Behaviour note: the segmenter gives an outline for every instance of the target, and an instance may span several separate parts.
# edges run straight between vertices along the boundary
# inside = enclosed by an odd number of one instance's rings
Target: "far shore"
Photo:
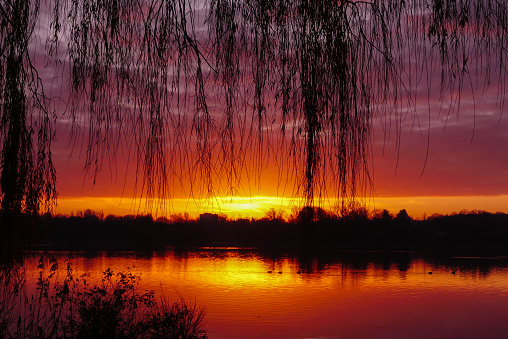
[[[341,216],[316,208],[305,207],[289,221],[274,211],[269,212],[266,217],[258,219],[241,219],[231,220],[218,214],[202,214],[198,220],[178,216],[170,219],[162,218],[154,219],[151,215],[106,216],[90,210],[70,216],[48,214],[37,217],[32,217],[21,223],[16,232],[22,239],[26,249],[43,250],[59,249],[66,250],[89,250],[104,249],[115,250],[138,249],[162,249],[168,246],[181,247],[209,247],[299,248],[345,250],[463,250],[467,249],[483,251],[508,249],[508,214],[473,211],[441,215],[434,215],[423,220],[414,220],[403,209],[395,216],[384,210],[369,214],[361,209]]]

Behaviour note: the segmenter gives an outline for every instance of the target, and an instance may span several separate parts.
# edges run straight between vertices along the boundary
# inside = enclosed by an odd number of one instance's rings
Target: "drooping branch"
[[[233,194],[272,161],[295,187],[294,193],[313,205],[314,200],[334,196],[345,202],[368,194],[369,182],[370,131],[373,117],[400,120],[416,111],[418,89],[427,87],[428,92],[437,78],[442,107],[448,107],[448,114],[459,113],[461,98],[465,85],[482,94],[493,82],[498,83],[499,107],[503,110],[506,91],[508,36],[508,5],[496,0],[323,1],[299,0],[179,0],[175,1],[135,0],[47,0],[50,31],[47,35],[48,58],[59,58],[70,67],[70,89],[69,105],[76,140],[83,136],[86,146],[86,168],[95,177],[106,162],[113,166],[119,153],[126,149],[135,151],[140,195],[149,198],[171,196],[170,181],[190,182],[190,194],[210,197],[225,192]],[[29,54],[29,43],[39,16],[39,2],[0,1],[1,29],[0,39],[2,70],[1,76],[3,157],[2,188],[4,209],[32,209],[43,196],[54,198],[54,177],[49,148],[53,135],[47,100]],[[32,130],[38,132],[36,152],[33,147]],[[35,130],[30,118],[41,122]],[[28,187],[34,187],[36,194],[28,193]]]
[[[51,143],[54,137],[54,132],[52,126],[53,118],[50,113],[50,103],[42,88],[42,80],[32,62],[29,48],[38,19],[40,5],[38,1],[1,1],[0,7],[0,137],[2,148],[0,159],[1,171],[0,179],[1,205],[4,217],[2,226],[7,229],[11,216],[23,212],[33,214],[39,213],[41,205],[50,208],[56,196],[55,184],[56,178],[51,158]]]
[[[371,120],[376,116],[402,118],[415,107],[417,90],[422,86],[422,78],[433,79],[436,68],[440,69],[440,101],[452,112],[459,112],[460,98],[466,85],[479,85],[475,79],[492,79],[491,69],[496,69],[500,92],[499,103],[501,110],[504,104],[506,68],[506,5],[496,1],[419,0],[366,2],[362,1],[250,1],[212,0],[209,20],[216,60],[227,93],[238,93],[240,85],[230,79],[231,68],[238,71],[240,78],[247,78],[251,67],[253,71],[251,84],[242,85],[252,88],[253,115],[260,117],[268,102],[275,102],[275,114],[280,120],[280,128],[274,131],[283,135],[279,144],[284,161],[299,173],[301,184],[297,183],[298,195],[305,197],[309,205],[315,197],[337,196],[344,202],[365,194],[369,184],[368,164]],[[258,131],[263,125],[263,119],[258,119]],[[232,50],[241,54],[232,58]],[[286,138],[288,126],[292,136]],[[244,61],[238,68],[238,60]],[[433,86],[427,83],[428,91]]]

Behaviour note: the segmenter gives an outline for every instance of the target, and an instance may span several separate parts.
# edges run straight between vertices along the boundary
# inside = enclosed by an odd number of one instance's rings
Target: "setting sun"
[[[284,213],[286,218],[302,205],[301,199],[295,199],[261,196],[249,197],[251,198],[232,197],[216,198],[212,200],[204,199],[200,200],[174,199],[166,201],[157,201],[151,206],[147,206],[144,201],[138,199],[113,197],[83,197],[71,198],[63,197],[59,199],[55,213],[71,214],[89,209],[104,213],[104,215],[112,214],[117,215],[152,214],[155,218],[188,213],[190,218],[198,218],[200,213],[211,213],[222,214],[232,219],[243,218],[263,218],[269,210],[273,209]],[[387,197],[369,198],[366,205],[369,211],[386,209],[394,214],[405,208],[411,217],[418,219],[435,214],[448,214],[465,210],[480,210],[493,213],[504,211],[508,205],[508,195],[500,196],[446,196],[442,197],[436,196],[424,197]],[[323,204],[324,209],[337,212],[337,199],[328,199]]]

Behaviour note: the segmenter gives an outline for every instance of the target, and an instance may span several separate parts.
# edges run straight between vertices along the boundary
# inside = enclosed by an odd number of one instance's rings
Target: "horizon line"
[[[70,214],[88,209],[114,215],[151,214],[157,217],[161,216],[168,217],[172,215],[187,213],[195,217],[203,213],[211,213],[224,214],[231,218],[259,218],[265,216],[269,210],[283,211],[287,214],[291,214],[292,210],[305,206],[305,199],[258,195],[249,197],[240,197],[230,196],[198,199],[194,198],[154,199],[103,196],[65,197],[58,198],[54,213],[59,214]],[[386,209],[394,214],[405,208],[410,216],[417,219],[434,214],[448,214],[468,210],[482,210],[493,213],[498,212],[508,212],[508,194],[502,195],[448,196],[417,196],[360,198],[366,203],[365,207],[370,211]],[[339,199],[335,198],[322,199],[315,206],[332,211],[337,209]]]

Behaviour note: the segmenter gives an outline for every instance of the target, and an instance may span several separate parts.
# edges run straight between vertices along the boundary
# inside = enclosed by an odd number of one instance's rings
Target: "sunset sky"
[[[416,98],[416,113],[402,111],[389,117],[374,117],[372,124],[372,149],[371,174],[373,181],[373,191],[365,199],[369,209],[387,209],[395,213],[404,207],[412,217],[420,218],[424,215],[474,209],[508,212],[508,176],[506,172],[508,156],[508,122],[498,104],[503,93],[499,93],[495,76],[491,79],[492,83],[487,92],[483,91],[481,79],[470,78],[474,90],[464,88],[458,113],[447,111],[448,102],[439,100],[437,71],[429,85],[420,84]],[[68,117],[60,115],[56,125],[57,131],[52,153],[57,173],[58,204],[55,212],[67,214],[88,208],[113,214],[152,213],[157,216],[188,212],[192,218],[202,212],[225,213],[232,217],[261,217],[269,207],[289,211],[299,205],[291,180],[287,181],[287,174],[280,175],[275,161],[268,161],[265,168],[254,176],[250,170],[250,179],[242,177],[242,184],[231,192],[219,192],[213,199],[205,200],[203,195],[189,193],[188,183],[175,178],[170,178],[171,199],[164,210],[147,208],[139,189],[142,178],[138,178],[138,190],[134,190],[136,163],[133,149],[121,149],[116,155],[116,162],[110,166],[107,159],[95,182],[92,175],[84,171],[86,142],[79,138],[69,142],[70,124]],[[62,84],[54,81],[52,71],[40,72],[53,93],[61,92]],[[44,52],[39,41],[31,45],[35,54]],[[329,201],[322,203],[325,208],[333,207],[336,203],[331,196]],[[38,67],[43,67],[43,58],[35,59],[39,61]]]
[[[397,156],[395,128],[391,126],[391,137],[385,138],[382,123],[374,121],[372,155],[373,195],[366,200],[369,208],[386,208],[394,213],[404,208],[414,217],[421,217],[425,214],[457,212],[464,209],[480,209],[492,212],[508,212],[508,176],[506,172],[508,157],[508,122],[495,104],[496,92],[476,98],[474,112],[471,97],[464,97],[459,116],[452,115],[448,117],[437,108],[431,111],[430,141],[427,147],[428,121],[428,111],[426,107],[426,99],[422,99],[419,117],[420,127],[411,116],[404,121],[400,141],[400,152]],[[59,196],[57,211],[65,214],[88,208],[100,210],[106,213],[125,214],[146,212],[144,200],[134,199],[132,174],[135,163],[131,162],[128,169],[119,161],[115,173],[107,168],[100,173],[94,186],[90,175],[86,176],[83,170],[83,158],[77,148],[71,153],[63,132],[55,144],[54,158],[57,170]],[[284,195],[283,188],[275,189],[274,179],[266,169],[264,173],[265,180],[249,190],[248,185],[236,197],[219,197],[212,202],[186,198],[179,191],[179,185],[175,183],[170,211],[153,213],[158,215],[188,212],[191,216],[204,212],[221,212],[232,216],[261,217],[268,208],[285,209],[290,211],[292,206],[299,206],[289,186]],[[325,202],[324,207],[328,208],[331,202]],[[131,175],[126,181],[125,172]]]

